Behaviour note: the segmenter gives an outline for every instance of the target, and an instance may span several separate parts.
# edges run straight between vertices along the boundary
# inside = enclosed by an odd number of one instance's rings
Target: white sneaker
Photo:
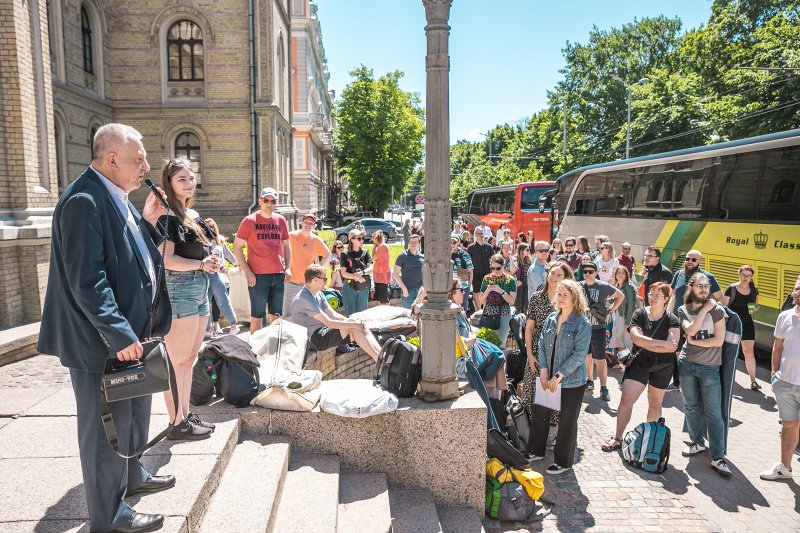
[[[528,461],[529,462],[533,462],[541,460],[545,457],[544,456],[540,456],[533,454],[524,454],[524,456]]]
[[[693,443],[688,446],[682,450],[682,455],[686,457],[692,456],[707,450],[707,447],[697,443]]]
[[[730,477],[732,474],[725,460],[726,459],[717,459],[711,461],[711,465],[717,472],[726,477]]]
[[[782,463],[778,462],[773,464],[772,468],[764,471],[759,474],[760,479],[769,480],[792,479],[792,470],[787,469]]]

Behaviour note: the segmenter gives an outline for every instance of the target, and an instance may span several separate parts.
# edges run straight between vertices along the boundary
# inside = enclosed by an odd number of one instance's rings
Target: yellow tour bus
[[[648,245],[662,249],[662,263],[673,272],[683,267],[685,253],[695,248],[703,253],[702,268],[712,273],[724,291],[729,284],[738,282],[738,269],[743,263],[755,267],[754,282],[758,288],[759,309],[754,316],[757,348],[771,352],[775,322],[782,304],[800,274],[800,129],[579,168],[559,177],[555,189],[547,193],[556,208],[550,212],[559,237],[585,235],[591,238],[599,234],[608,235],[618,251],[622,241],[632,243],[632,255],[640,261]]]

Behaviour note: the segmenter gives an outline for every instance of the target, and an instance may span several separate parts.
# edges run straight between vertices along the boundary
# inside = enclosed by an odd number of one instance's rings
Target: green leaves
[[[631,87],[631,157],[640,156],[800,127],[800,71],[779,70],[783,67],[800,67],[800,1],[783,0],[714,0],[708,25],[683,33],[680,19],[660,17],[635,20],[618,28],[592,30],[586,43],[565,43],[564,54],[563,78],[549,94],[549,105],[518,125],[500,125],[488,133],[492,141],[492,155],[489,159],[488,142],[472,143],[461,141],[452,147],[451,165],[452,171],[451,198],[461,200],[472,188],[527,180],[554,179],[568,170],[624,157],[627,115],[627,87]],[[563,148],[564,107],[566,103],[567,141],[566,165]],[[739,67],[769,67],[777,70],[746,70]],[[644,76],[650,80],[647,84],[632,86]]]
[[[358,203],[370,209],[384,209],[391,203],[392,186],[397,199],[407,189],[409,180],[415,167],[422,161],[422,140],[424,133],[424,115],[418,95],[403,91],[398,86],[403,73],[396,71],[375,79],[372,70],[362,65],[349,73],[354,79],[344,90],[336,106],[335,115],[337,127],[334,137],[334,149],[340,174],[349,180],[351,193]]]

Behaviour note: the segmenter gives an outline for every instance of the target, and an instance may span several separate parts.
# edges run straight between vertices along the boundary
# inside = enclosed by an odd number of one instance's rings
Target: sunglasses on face
[[[699,262],[699,259],[697,258],[692,258],[688,257],[684,259],[686,260],[684,261],[689,262]]]
[[[453,293],[458,292],[462,292],[463,294],[464,290],[465,289],[458,287],[460,288],[457,288],[453,289]]]
[[[354,237],[352,238],[351,239],[351,240],[358,241],[362,241],[365,239],[362,237]]]
[[[277,202],[277,200],[269,198],[262,198],[261,200],[266,204],[276,204]]]
[[[326,277],[316,276],[315,279],[326,281],[327,281],[327,278]]]
[[[596,273],[596,271],[594,270],[584,270],[583,273],[585,275],[592,275]]]
[[[335,249],[339,250],[343,249],[343,246],[336,246]]]
[[[550,251],[547,249],[539,249],[541,250],[536,250],[537,253],[547,253]]]

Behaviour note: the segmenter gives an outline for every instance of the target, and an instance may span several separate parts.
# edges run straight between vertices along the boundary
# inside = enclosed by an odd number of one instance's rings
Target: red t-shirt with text
[[[253,274],[275,274],[284,272],[284,257],[282,241],[289,239],[288,227],[285,219],[282,215],[274,214],[267,219],[258,212],[245,217],[242,221],[235,235],[247,242],[247,263]]]

